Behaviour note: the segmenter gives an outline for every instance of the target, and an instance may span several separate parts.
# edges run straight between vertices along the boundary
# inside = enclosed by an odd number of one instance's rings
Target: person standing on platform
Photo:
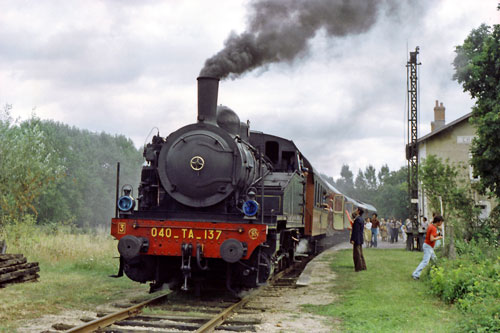
[[[373,212],[371,221],[372,223],[372,230],[371,228],[372,233],[371,242],[371,246],[375,247],[376,249],[377,245],[377,239],[379,231],[380,225],[380,223],[378,219],[378,216],[375,212],[374,214]]]
[[[403,242],[406,242],[407,231],[406,228],[406,224],[402,219],[401,228],[400,226],[401,234],[401,235]]]
[[[402,229],[401,228],[402,224],[401,220],[396,220],[396,230],[397,228],[396,235],[396,242],[398,242],[398,238],[401,233],[402,233]]]
[[[389,241],[388,226],[388,221],[387,221],[383,218],[382,217],[380,227],[381,237],[382,241]]]
[[[354,221],[350,241],[353,246],[353,255],[354,267],[356,272],[367,269],[362,250],[364,230],[364,221],[362,217],[364,210],[361,208],[357,208],[358,215]]]
[[[407,250],[413,250],[414,244],[414,240],[413,236],[412,231],[413,226],[411,221],[408,217],[405,221],[405,226],[407,238],[406,239],[406,246]]]
[[[394,218],[391,218],[390,222],[388,223],[388,227],[390,238],[390,243],[394,243],[395,241],[395,222]]]
[[[422,260],[418,266],[412,274],[413,279],[418,280],[420,276],[422,271],[428,264],[431,259],[436,261],[436,256],[433,249],[435,245],[436,241],[442,239],[440,232],[442,225],[444,221],[441,216],[435,216],[432,223],[428,226],[425,239],[423,246],[424,255]]]
[[[393,228],[394,238],[394,242],[398,242],[398,237],[400,230],[401,222],[400,224],[399,220],[393,220]]]
[[[371,232],[372,224],[370,218],[366,218],[364,228],[365,226],[364,233],[364,242],[366,243],[365,247],[370,247],[371,243]]]

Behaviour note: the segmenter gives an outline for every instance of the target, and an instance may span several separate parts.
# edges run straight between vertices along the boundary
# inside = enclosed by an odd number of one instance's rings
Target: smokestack
[[[434,121],[431,122],[431,132],[433,132],[438,129],[444,126],[445,124],[445,106],[444,108],[442,101],[440,104],[438,100],[436,100],[436,104],[434,108]]]
[[[217,106],[218,93],[219,79],[214,77],[206,77],[202,76],[197,78],[198,82],[198,122],[203,122],[207,123],[216,124]]]

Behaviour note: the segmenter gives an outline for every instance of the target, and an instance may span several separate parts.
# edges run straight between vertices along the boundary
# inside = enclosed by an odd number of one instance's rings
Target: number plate
[[[155,238],[181,239],[196,240],[219,240],[222,234],[222,230],[212,229],[198,229],[184,228],[152,227],[150,235]]]

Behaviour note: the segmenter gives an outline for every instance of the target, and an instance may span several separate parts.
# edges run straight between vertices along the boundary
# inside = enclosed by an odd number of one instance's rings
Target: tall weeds
[[[29,261],[38,261],[44,264],[51,265],[63,263],[70,264],[70,267],[80,269],[94,269],[98,266],[107,266],[116,264],[111,258],[118,255],[116,248],[116,241],[108,234],[103,230],[98,231],[96,230],[83,232],[74,228],[72,224],[55,226],[47,225],[39,226],[33,217],[26,215],[22,221],[13,221],[5,225],[0,232],[0,239],[6,239],[7,253],[21,253],[25,255]]]

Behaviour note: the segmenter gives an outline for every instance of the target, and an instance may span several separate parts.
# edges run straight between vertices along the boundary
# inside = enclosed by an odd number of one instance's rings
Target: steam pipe
[[[117,168],[116,187],[116,191],[115,210],[115,218],[118,218],[119,214],[118,205],[119,193],[120,175],[120,162],[117,162]]]
[[[198,122],[202,122],[216,124],[217,108],[218,89],[219,83],[219,78],[213,77],[203,76],[197,77],[198,83]]]

